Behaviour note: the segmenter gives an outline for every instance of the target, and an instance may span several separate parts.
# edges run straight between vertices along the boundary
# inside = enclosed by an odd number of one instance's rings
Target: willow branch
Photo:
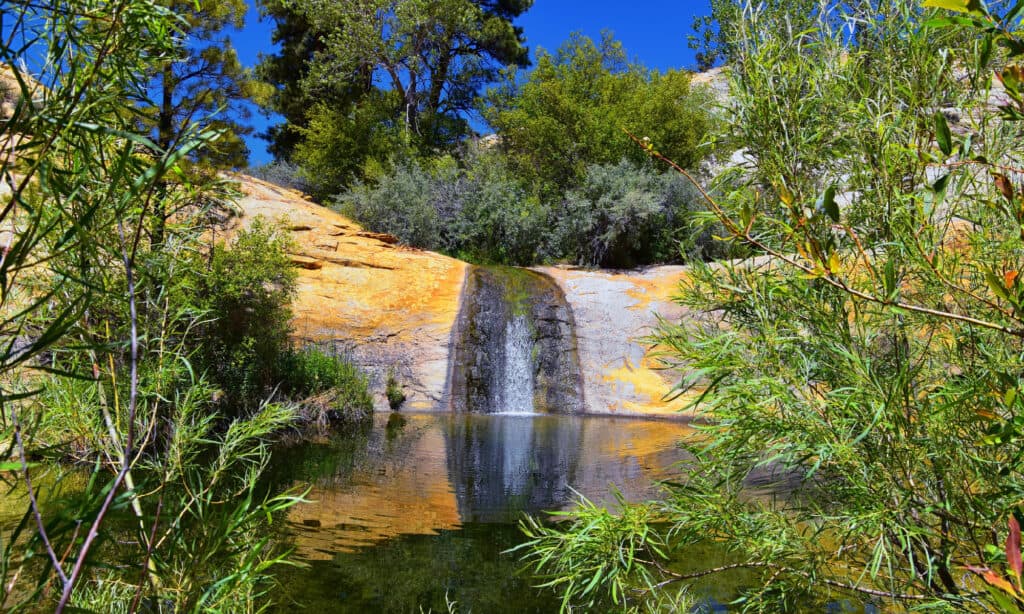
[[[730,233],[767,254],[850,295],[872,303],[939,318],[972,324],[984,328],[997,331],[1017,337],[1024,338],[1024,329],[1011,327],[966,315],[922,306],[897,300],[886,299],[851,287],[844,281],[830,274],[821,275],[813,268],[796,260],[791,256],[782,253],[753,236],[748,230],[742,229],[733,221],[691,174],[676,163],[653,149],[646,143],[627,131],[626,134],[654,157],[666,163],[689,180],[696,188],[726,229]]]

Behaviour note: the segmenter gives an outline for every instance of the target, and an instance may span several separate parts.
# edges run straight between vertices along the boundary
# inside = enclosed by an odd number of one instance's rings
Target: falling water
[[[550,277],[534,271],[504,267],[474,267],[469,274],[456,330],[456,348],[450,366],[449,394],[452,408],[457,411],[512,414],[557,413],[577,413],[583,408],[582,383],[575,343],[573,315],[562,292]]]
[[[502,413],[535,413],[534,402],[533,350],[534,342],[526,315],[519,314],[513,316],[507,323],[505,329],[503,381],[500,390],[502,405]]]

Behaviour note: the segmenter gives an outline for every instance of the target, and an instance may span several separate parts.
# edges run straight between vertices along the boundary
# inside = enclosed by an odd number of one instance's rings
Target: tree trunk
[[[161,77],[161,103],[158,116],[157,137],[157,144],[161,150],[157,155],[164,155],[171,147],[175,138],[174,131],[174,115],[173,94],[175,87],[173,71],[173,65],[168,61],[163,67]],[[155,252],[163,244],[166,232],[167,213],[165,206],[167,187],[166,182],[161,181],[158,186],[158,195],[153,213],[153,225],[151,237],[151,245]]]

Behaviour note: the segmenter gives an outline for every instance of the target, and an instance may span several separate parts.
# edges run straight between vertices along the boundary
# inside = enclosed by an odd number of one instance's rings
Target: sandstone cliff
[[[658,266],[636,271],[609,271],[546,267],[537,269],[553,277],[565,294],[575,318],[580,368],[583,375],[585,405],[588,413],[677,417],[682,401],[666,402],[665,398],[679,380],[678,373],[661,369],[652,355],[650,342],[646,340],[658,324],[658,315],[676,322],[685,315],[684,309],[670,300],[686,273],[686,266]]]
[[[240,224],[246,225],[257,216],[281,221],[291,232],[297,249],[291,258],[299,270],[298,293],[293,309],[296,336],[303,342],[313,342],[352,356],[353,361],[369,373],[377,409],[385,409],[384,385],[391,370],[407,395],[406,409],[434,410],[443,402],[452,334],[468,264],[448,257],[400,246],[393,237],[367,232],[347,218],[304,199],[300,193],[247,177],[241,177]]]
[[[387,408],[383,386],[392,369],[408,396],[406,410],[447,411],[452,407],[446,396],[450,362],[454,357],[453,335],[469,265],[448,257],[398,245],[393,237],[367,232],[345,217],[308,201],[298,192],[242,176],[239,225],[247,225],[256,215],[280,221],[289,229],[297,246],[291,260],[299,270],[298,294],[294,306],[296,336],[303,342],[314,342],[347,354],[369,373],[378,410]],[[616,272],[544,267],[534,269],[551,276],[562,289],[575,317],[577,342],[584,387],[583,412],[602,414],[675,416],[680,404],[663,401],[678,378],[674,373],[658,370],[644,339],[657,323],[657,313],[674,320],[685,314],[669,299],[686,272],[683,266],[661,266],[638,271]]]

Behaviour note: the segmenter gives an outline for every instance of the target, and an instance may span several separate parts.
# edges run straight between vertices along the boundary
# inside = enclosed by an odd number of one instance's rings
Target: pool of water
[[[377,414],[373,426],[355,435],[331,437],[276,451],[270,473],[276,487],[309,488],[308,503],[293,508],[285,520],[285,537],[302,567],[282,568],[277,575],[282,587],[276,597],[281,612],[301,605],[314,612],[445,612],[445,599],[457,602],[459,612],[558,612],[558,596],[531,587],[533,580],[520,574],[517,558],[504,552],[523,540],[516,523],[523,515],[570,508],[582,496],[611,504],[610,489],[616,487],[631,501],[643,501],[658,495],[657,481],[670,478],[680,470],[675,464],[687,458],[676,444],[690,429],[682,423],[579,416],[474,414]]]

